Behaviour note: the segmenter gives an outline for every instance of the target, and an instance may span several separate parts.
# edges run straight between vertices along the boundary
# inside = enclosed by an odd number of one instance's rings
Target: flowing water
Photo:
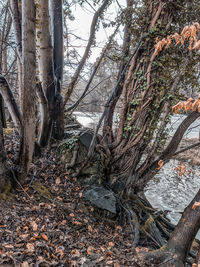
[[[180,218],[182,213],[184,209],[189,203],[193,198],[199,189],[200,185],[200,166],[196,166],[192,167],[186,161],[186,170],[185,175],[179,176],[178,172],[173,169],[181,163],[177,160],[170,160],[148,184],[145,190],[145,195],[152,205],[152,206],[161,210],[168,210],[168,216],[172,222],[176,224]],[[78,121],[82,124],[87,127],[94,127],[98,120],[101,114],[93,114],[89,113],[85,114],[78,112],[76,114]],[[199,139],[200,124],[200,120],[196,120],[187,131],[183,137],[188,139],[195,138]],[[171,137],[177,128],[180,123],[185,117],[184,115],[174,115],[168,127],[170,135]],[[197,237],[200,238],[200,232]]]

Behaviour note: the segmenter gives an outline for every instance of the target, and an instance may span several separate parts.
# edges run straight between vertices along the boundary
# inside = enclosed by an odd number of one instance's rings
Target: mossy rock
[[[87,157],[89,148],[92,140],[93,134],[89,132],[85,132],[72,137],[72,138],[66,140],[60,145],[58,149],[61,156],[61,160],[65,165],[66,169],[69,170],[69,168],[72,172],[80,168],[81,167]],[[85,182],[91,183],[96,182],[97,184],[98,180],[102,175],[103,166],[101,166],[101,158],[100,154],[96,153],[93,159],[93,160],[88,163],[81,171],[80,175],[87,177]],[[75,163],[72,167],[71,163],[74,156],[74,153],[77,153]]]

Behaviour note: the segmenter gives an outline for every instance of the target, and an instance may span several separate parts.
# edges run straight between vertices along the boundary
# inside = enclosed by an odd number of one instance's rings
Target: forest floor
[[[108,221],[101,212],[96,210],[82,198],[83,187],[80,181],[76,178],[70,178],[64,169],[56,152],[57,143],[54,148],[44,150],[40,159],[36,160],[32,166],[29,181],[25,187],[18,186],[17,191],[10,195],[5,199],[0,199],[0,266],[19,266],[23,267],[36,266],[81,266],[85,267],[89,266],[140,266],[145,267],[145,264],[137,261],[134,257],[138,252],[149,250],[144,246],[148,245],[144,239],[144,245],[133,250],[133,239],[132,232],[129,226],[123,227],[114,221]],[[7,167],[12,167],[12,161],[17,148],[17,144],[15,136],[11,134],[6,137],[6,150],[11,165]]]

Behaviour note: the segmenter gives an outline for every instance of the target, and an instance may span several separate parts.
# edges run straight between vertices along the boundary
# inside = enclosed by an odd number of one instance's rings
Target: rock
[[[88,151],[93,137],[93,133],[89,132],[84,132],[80,135],[79,139],[84,146],[85,146]]]
[[[83,197],[87,200],[89,200],[91,203],[92,204],[99,208],[106,210],[107,210],[112,213],[116,214],[116,199],[114,195],[113,191],[106,189],[102,186],[100,185],[94,184],[88,187],[87,188],[83,193]]]

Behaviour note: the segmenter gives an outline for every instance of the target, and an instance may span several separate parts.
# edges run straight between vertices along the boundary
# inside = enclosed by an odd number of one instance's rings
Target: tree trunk
[[[200,201],[200,189],[194,198],[187,207],[184,211],[180,220],[167,243],[162,249],[144,254],[138,256],[146,260],[150,264],[155,264],[155,266],[161,266],[166,267],[168,266],[183,267],[185,266],[186,258],[191,247],[193,241],[197,233],[200,228],[200,216],[199,207],[192,209],[193,204]]]
[[[121,95],[124,83],[125,77],[124,69],[128,61],[130,48],[131,44],[131,34],[132,36],[131,29],[132,22],[133,8],[133,0],[127,0],[127,10],[125,14],[126,15],[125,22],[124,34],[123,41],[121,62],[117,81],[118,79],[117,85],[115,89],[115,94],[112,98],[108,105],[105,109],[105,114],[103,130],[103,135],[106,137],[107,133],[109,133],[109,137],[107,137],[106,140],[109,143],[113,142],[113,135],[112,131],[113,119],[114,111],[117,103]],[[108,141],[107,138],[109,139]]]
[[[35,33],[35,29],[36,13],[34,0],[22,0],[22,30],[23,34],[22,39],[22,52],[23,70],[22,105],[22,138],[20,146],[20,165],[22,168],[22,173],[21,180],[23,181],[26,177],[29,170],[32,159],[34,149],[35,139],[36,117],[36,50]]]
[[[53,120],[53,127],[52,136],[56,139],[60,140],[63,138],[64,134],[64,112],[63,99],[61,93],[63,73],[63,52],[64,54],[63,45],[63,2],[62,0],[56,1],[51,0],[51,15],[52,35],[53,51],[54,65],[55,85],[56,89],[54,101]]]
[[[55,111],[55,86],[54,81],[53,58],[53,50],[51,42],[50,27],[49,3],[50,1],[36,0],[37,14],[37,43],[38,51],[39,73],[39,78],[41,82],[44,93],[48,101],[48,108],[45,112],[41,112],[45,109],[42,107],[40,107],[41,119],[41,126],[39,140],[39,144],[43,147],[47,145],[49,137],[51,136],[52,127],[53,119],[53,115]],[[40,101],[40,106],[45,102]]]
[[[17,48],[17,55],[18,73],[18,79],[19,93],[19,97],[20,109],[22,106],[22,38],[21,19],[21,14],[19,8],[18,1],[16,0],[11,0],[10,3],[10,10],[11,12],[14,29],[15,37]]]
[[[5,183],[6,183],[6,173],[5,162],[6,156],[4,148],[4,143],[3,130],[2,115],[0,112],[0,192],[3,191]],[[1,111],[1,106],[0,109]],[[0,103],[1,105],[1,101]]]
[[[22,125],[21,116],[20,112],[16,103],[14,97],[7,81],[1,74],[0,76],[0,93],[4,100],[11,116],[15,126],[20,134],[22,130]]]

